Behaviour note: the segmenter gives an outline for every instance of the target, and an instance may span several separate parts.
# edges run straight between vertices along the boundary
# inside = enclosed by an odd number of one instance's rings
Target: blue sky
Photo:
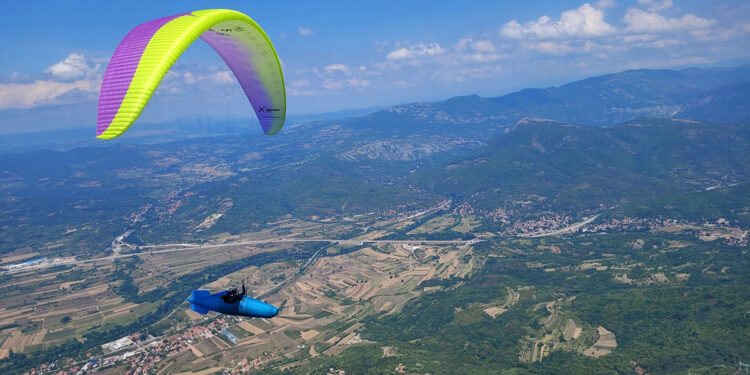
[[[96,95],[110,55],[124,35],[137,24],[159,17],[206,8],[231,8],[250,15],[268,32],[283,62],[290,114],[305,114],[448,98],[457,95],[475,94],[497,96],[526,87],[544,87],[557,85],[581,78],[635,68],[680,68],[692,66],[731,66],[750,63],[750,1],[621,0],[579,1],[379,1],[375,2],[303,1],[133,1],[121,2],[99,1],[17,1],[0,4],[5,24],[0,33],[0,133],[94,126],[96,119]],[[183,116],[211,119],[251,119],[251,112],[237,83],[227,78],[224,62],[200,40],[190,47],[174,66],[139,121],[160,122],[176,120]]]

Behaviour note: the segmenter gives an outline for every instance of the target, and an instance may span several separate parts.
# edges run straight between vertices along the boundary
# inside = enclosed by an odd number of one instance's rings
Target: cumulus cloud
[[[628,8],[618,23],[608,24],[604,10],[618,5],[614,0],[599,0],[592,4],[585,3],[577,8],[562,12],[558,20],[546,15],[532,21],[522,22],[514,19],[501,26],[499,33],[503,51],[507,47],[558,56],[580,54],[601,55],[605,53],[623,53],[634,48],[665,48],[699,42],[725,41],[738,38],[747,33],[737,26],[719,26],[716,20],[687,13],[672,17],[663,16],[660,11],[675,8],[672,0],[638,0],[637,6]]]
[[[376,41],[376,52],[381,56],[381,60],[362,65],[353,61],[323,65],[300,72],[299,80],[290,84],[287,89],[298,95],[312,94],[333,95],[363,91],[362,87],[393,88],[415,85],[425,81],[452,82],[494,77],[516,71],[513,66],[519,58],[532,61],[534,65],[552,67],[548,71],[566,68],[584,70],[601,69],[604,63],[620,68],[637,57],[649,56],[653,61],[643,66],[659,66],[658,61],[676,64],[703,63],[695,58],[682,59],[683,55],[695,56],[703,46],[699,42],[737,38],[750,32],[750,26],[742,24],[731,29],[717,25],[717,21],[678,11],[670,0],[640,0],[629,9],[621,9],[622,16],[613,17],[611,9],[618,6],[615,0],[594,0],[587,3],[581,3],[558,14],[546,15],[538,18],[511,20],[503,25],[494,33],[474,33],[467,37],[452,40],[394,41]],[[669,18],[659,13],[670,8]],[[678,34],[672,31],[685,31]]]
[[[299,35],[304,36],[312,36],[313,33],[311,29],[299,26],[298,29],[298,31]]]
[[[617,3],[613,0],[600,0],[595,3],[594,2],[594,7],[598,9],[604,9],[613,8],[617,6]]]
[[[616,29],[604,20],[604,12],[600,9],[595,8],[588,3],[585,3],[578,8],[573,10],[569,10],[562,13],[559,21],[554,21],[548,16],[542,16],[536,21],[531,21],[521,24],[514,19],[502,26],[500,30],[501,35],[513,39],[519,39],[530,37],[541,39],[550,39],[568,37],[600,37],[613,33]]]
[[[57,79],[64,80],[71,80],[91,77],[97,74],[101,66],[100,64],[90,65],[89,60],[82,54],[78,54],[72,53],[65,59],[49,67],[46,72],[50,74]]]
[[[644,6],[648,9],[652,11],[659,11],[671,8],[674,6],[672,0],[638,0],[638,3]]]
[[[686,14],[679,18],[667,18],[655,12],[650,12],[635,8],[629,8],[624,17],[624,21],[626,25],[626,30],[634,32],[670,32],[696,30],[709,28],[715,24],[715,20],[711,19],[698,17],[692,14]]]
[[[386,59],[391,60],[400,60],[413,59],[423,57],[435,56],[443,53],[446,51],[437,43],[432,43],[428,44],[420,43],[419,44],[415,44],[408,47],[403,47],[392,51],[386,55]]]
[[[15,109],[28,109],[43,106],[63,103],[61,97],[65,95],[77,92],[88,93],[96,93],[99,89],[99,82],[91,80],[83,80],[68,82],[61,82],[39,80],[29,84],[10,83],[8,84],[0,84],[0,110]]]
[[[487,38],[477,39],[467,37],[459,40],[453,46],[444,47],[435,42],[429,43],[418,43],[398,48],[387,53],[384,62],[374,64],[375,71],[367,71],[367,75],[380,75],[384,72],[400,70],[406,67],[421,67],[432,65],[454,66],[469,64],[484,64],[494,62],[508,56],[508,53],[499,53],[493,41]]]
[[[84,98],[90,98],[99,91],[101,80],[100,69],[102,65],[91,63],[83,54],[71,54],[63,60],[45,69],[46,76],[42,79],[38,79],[28,82],[12,82],[0,84],[0,110],[15,109],[28,109],[43,106],[62,104],[72,101],[78,101]]]

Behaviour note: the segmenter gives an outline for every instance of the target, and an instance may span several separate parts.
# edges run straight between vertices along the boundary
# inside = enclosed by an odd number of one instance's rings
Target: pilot
[[[231,304],[237,301],[237,296],[238,292],[237,288],[232,287],[234,288],[231,288],[221,297],[225,303]]]
[[[246,294],[246,289],[244,281],[242,283],[242,292],[238,294],[238,288],[234,287],[228,290],[226,294],[221,297],[224,301],[225,303],[229,303],[229,304],[237,302],[241,300]]]

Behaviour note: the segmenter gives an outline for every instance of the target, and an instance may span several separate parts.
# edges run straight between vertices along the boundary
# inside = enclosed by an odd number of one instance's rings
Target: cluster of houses
[[[222,318],[218,318],[203,325],[189,327],[183,330],[178,334],[157,338],[149,337],[136,333],[102,345],[103,350],[111,355],[100,358],[94,358],[90,355],[88,360],[83,363],[76,363],[71,359],[67,359],[64,367],[56,368],[55,363],[43,364],[26,372],[27,375],[53,374],[58,375],[82,375],[95,372],[101,369],[113,366],[120,366],[124,369],[122,373],[126,375],[142,375],[149,374],[160,361],[178,354],[187,349],[194,339],[208,335],[220,332],[228,327],[229,323]]]
[[[251,373],[255,373],[261,370],[263,366],[276,359],[276,355],[274,353],[270,353],[266,352],[265,355],[266,358],[260,357],[249,359],[246,358],[239,362],[237,366],[233,369],[224,371],[225,373],[233,375],[246,374]]]

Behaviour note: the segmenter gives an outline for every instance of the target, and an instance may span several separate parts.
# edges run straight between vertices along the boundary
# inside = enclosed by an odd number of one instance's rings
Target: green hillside
[[[743,125],[718,125],[671,120],[641,119],[616,127],[585,127],[540,120],[523,120],[509,132],[489,142],[487,146],[471,157],[456,161],[443,167],[436,167],[419,172],[410,177],[407,182],[431,191],[468,200],[481,209],[493,210],[510,205],[517,201],[531,201],[530,207],[568,211],[593,210],[651,196],[693,191],[722,183],[733,183],[746,180],[750,174],[750,128]]]

